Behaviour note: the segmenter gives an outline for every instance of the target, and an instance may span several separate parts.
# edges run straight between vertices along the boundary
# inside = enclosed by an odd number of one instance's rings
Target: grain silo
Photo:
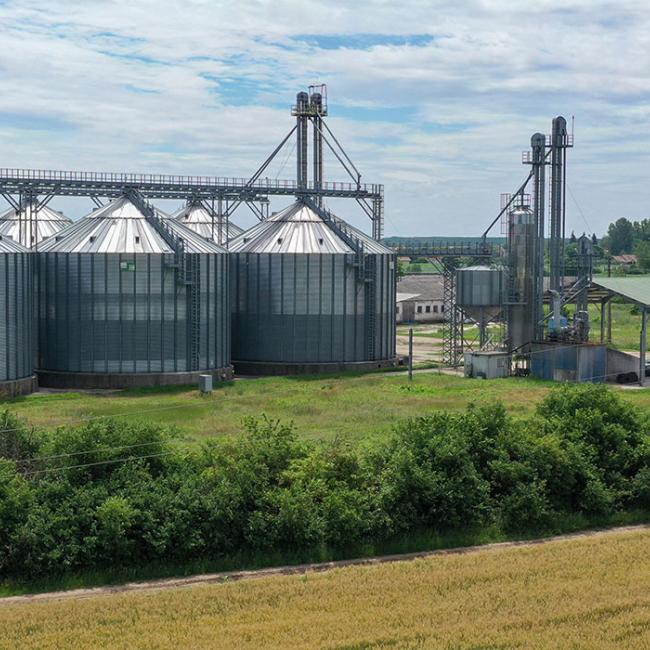
[[[39,251],[37,280],[39,335],[38,372],[42,385],[66,387],[118,387],[194,383],[203,372],[223,379],[231,376],[230,353],[228,262],[225,250],[171,219],[166,219],[136,195],[134,199],[124,197],[96,210],[43,244]]]
[[[231,259],[233,362],[238,372],[286,374],[292,373],[337,371],[348,368],[371,368],[393,364],[395,357],[395,324],[396,266],[394,252],[310,202],[300,200],[237,237],[230,243]]]
[[[46,206],[36,210],[32,203],[27,203],[19,213],[13,207],[0,215],[0,235],[5,239],[10,238],[28,248],[35,248],[43,241],[53,236],[72,223],[68,217]]]
[[[487,340],[487,324],[501,315],[504,300],[505,278],[503,270],[491,268],[486,266],[471,266],[456,270],[456,302],[467,316],[476,322],[479,328],[480,336],[480,345],[483,346]]]
[[[227,223],[216,218],[213,218],[209,211],[201,204],[191,203],[174,213],[173,218],[205,238],[224,245],[230,240],[244,232],[243,229],[228,220]]]
[[[32,323],[33,319],[32,282],[32,254],[17,242],[0,235],[0,396],[12,396],[28,393],[35,389],[36,385],[33,373]]]
[[[535,302],[535,274],[537,261],[536,252],[537,228],[533,211],[529,207],[522,206],[514,209],[509,213],[508,224],[508,248],[509,270],[507,306],[508,342],[510,351],[524,351],[536,339]]]

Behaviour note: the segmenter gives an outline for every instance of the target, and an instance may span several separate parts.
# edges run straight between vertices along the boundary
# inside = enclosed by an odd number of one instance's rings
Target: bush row
[[[39,434],[6,412],[0,417],[0,575],[33,578],[79,570],[137,566],[152,562],[184,562],[247,550],[294,550],[324,545],[341,546],[424,527],[446,530],[497,524],[509,531],[529,531],[551,525],[562,514],[606,515],[629,508],[650,508],[650,437],[647,416],[622,400],[618,394],[600,386],[562,386],[551,391],[532,417],[524,420],[510,417],[501,404],[469,408],[463,413],[438,412],[402,422],[387,440],[353,447],[338,440],[327,445],[302,441],[292,426],[263,418],[246,421],[242,435],[189,450],[177,444],[168,432],[153,425],[98,420],[79,427],[60,428],[53,434]]]

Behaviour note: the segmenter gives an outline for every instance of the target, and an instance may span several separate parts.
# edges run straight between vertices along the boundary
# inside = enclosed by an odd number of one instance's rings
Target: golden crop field
[[[315,648],[361,649],[376,648],[448,648],[459,649],[528,648],[635,648],[650,648],[650,530],[608,532],[591,537],[512,548],[501,548],[365,567],[351,567],[301,576],[283,576],[214,585],[41,602],[0,605],[0,647],[4,649],[122,648],[126,649]]]

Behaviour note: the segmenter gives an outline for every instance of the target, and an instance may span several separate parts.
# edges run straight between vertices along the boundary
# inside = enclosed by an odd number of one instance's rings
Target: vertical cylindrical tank
[[[173,218],[185,226],[189,228],[204,238],[215,242],[223,246],[230,240],[242,233],[244,230],[229,220],[226,227],[225,220],[222,219],[220,226],[218,217],[213,215],[203,206],[199,204],[189,204],[173,214]]]
[[[533,211],[526,207],[519,207],[509,212],[508,229],[508,250],[509,260],[508,283],[508,334],[509,350],[514,351],[525,351],[535,338],[536,325],[534,317],[534,310],[535,293],[534,280],[537,261],[535,244],[536,236],[536,225]]]
[[[0,396],[12,396],[31,392],[35,386],[33,379],[33,343],[32,254],[17,242],[0,236]]]
[[[466,314],[477,321],[482,318],[493,319],[500,313],[503,300],[503,288],[504,282],[503,271],[485,266],[472,266],[456,270],[456,301]]]
[[[480,331],[480,345],[483,346],[487,340],[487,325],[501,314],[504,297],[504,275],[502,270],[483,266],[472,266],[456,270],[456,302],[462,309],[464,313],[478,324]]]
[[[297,202],[231,241],[231,262],[233,359],[237,370],[279,373],[324,371],[335,368],[384,365],[393,362],[395,355],[395,315],[396,273],[394,252],[357,230],[342,224],[332,226],[315,210],[301,202]],[[358,240],[362,247],[356,251],[349,244]]]
[[[228,260],[225,250],[171,219],[162,220],[159,224],[147,218],[125,197],[96,211],[43,244],[38,254],[38,274],[37,279],[39,335],[38,371],[41,384],[55,386],[118,387],[194,383],[200,373],[210,372],[218,378],[230,377]],[[175,248],[173,241],[183,243]]]
[[[40,243],[55,235],[72,223],[70,219],[61,213],[54,210],[46,205],[37,210],[34,203],[26,203],[19,212],[12,208],[0,215],[0,236],[6,239],[12,239],[27,248],[37,248]]]

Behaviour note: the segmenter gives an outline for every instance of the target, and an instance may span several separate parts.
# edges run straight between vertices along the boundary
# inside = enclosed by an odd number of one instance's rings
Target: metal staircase
[[[377,336],[376,309],[377,294],[376,285],[377,272],[375,256],[367,254],[363,243],[354,233],[345,222],[335,216],[328,210],[318,205],[308,198],[304,198],[304,203],[317,213],[332,229],[355,253],[355,260],[354,264],[356,277],[356,281],[364,285],[364,310],[365,344],[366,360],[373,360],[377,358],[376,343]]]
[[[165,219],[161,218],[153,206],[136,189],[127,189],[124,194],[138,209],[145,217],[147,221],[170,247],[174,253],[174,265],[177,282],[185,288],[186,298],[187,348],[187,371],[200,370],[200,324],[201,312],[200,289],[200,260],[198,255],[187,252],[184,240],[171,228]]]

